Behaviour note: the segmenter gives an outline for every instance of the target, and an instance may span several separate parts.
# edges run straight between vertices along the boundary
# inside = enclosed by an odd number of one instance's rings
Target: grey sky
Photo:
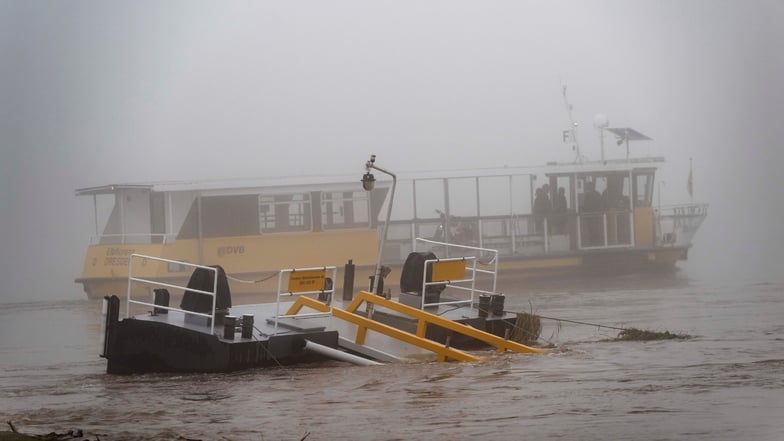
[[[0,0],[0,243],[0,301],[33,298],[81,298],[80,287],[73,283],[81,268],[84,250],[92,229],[91,204],[72,195],[75,188],[121,182],[324,173],[358,173],[371,152],[391,171],[529,164],[572,160],[573,152],[559,139],[568,122],[561,95],[561,83],[567,84],[585,155],[598,158],[597,136],[591,125],[595,113],[607,113],[612,125],[635,127],[655,140],[638,146],[638,153],[667,156],[671,166],[664,173],[664,202],[685,201],[689,157],[694,158],[696,199],[712,205],[687,267],[697,274],[753,273],[755,278],[780,273],[784,235],[779,228],[784,197],[776,184],[784,129],[784,3],[776,1],[385,1],[219,2],[97,1],[37,2]],[[616,157],[624,153],[613,145],[607,150]]]

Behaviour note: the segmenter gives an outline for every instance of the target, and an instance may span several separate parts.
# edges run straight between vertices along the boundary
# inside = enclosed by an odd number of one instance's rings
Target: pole
[[[601,158],[602,163],[604,163],[605,159],[604,137],[603,135],[604,133],[604,129],[600,127],[599,129],[600,135],[601,156]]]
[[[390,223],[392,207],[396,186],[396,175],[389,171],[379,167],[374,164],[375,155],[373,155],[372,160],[366,163],[366,167],[368,170],[375,169],[392,177],[393,181],[390,196],[388,200],[387,214],[383,229],[379,248],[379,252],[373,280],[371,290],[375,294],[380,294],[375,291],[379,285],[379,281],[381,276],[381,262],[383,253],[383,249],[386,239],[389,223]]]

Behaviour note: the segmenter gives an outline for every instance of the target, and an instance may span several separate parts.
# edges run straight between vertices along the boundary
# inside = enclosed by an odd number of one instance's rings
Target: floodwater
[[[25,432],[36,434],[82,429],[85,438],[105,440],[317,440],[506,439],[613,440],[784,440],[784,284],[776,282],[707,283],[676,274],[622,277],[606,284],[604,280],[577,281],[558,287],[506,288],[506,310],[532,311],[545,317],[582,321],[591,325],[545,319],[541,340],[555,344],[558,350],[546,355],[480,353],[489,360],[475,363],[410,363],[360,368],[340,362],[222,374],[113,376],[105,374],[105,361],[98,357],[100,302],[87,300],[0,305],[0,417]],[[690,334],[693,338],[682,340],[645,341],[605,341],[618,335],[616,330],[594,324]]]

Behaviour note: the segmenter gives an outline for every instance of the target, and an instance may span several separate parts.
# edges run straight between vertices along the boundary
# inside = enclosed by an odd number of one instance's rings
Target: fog
[[[721,280],[747,279],[762,282],[782,279],[784,235],[781,228],[784,199],[778,180],[784,134],[784,3],[776,0],[743,1],[330,1],[277,2],[123,1],[34,2],[6,0],[0,8],[0,302],[85,297],[73,280],[80,273],[86,245],[94,230],[91,199],[75,197],[73,189],[115,183],[285,175],[361,174],[370,153],[378,155],[378,165],[397,172],[454,168],[531,165],[574,160],[574,151],[560,139],[569,122],[561,90],[566,84],[585,157],[599,158],[598,138],[592,124],[595,113],[607,114],[612,126],[633,127],[654,140],[632,144],[632,154],[666,156],[669,167],[662,172],[662,203],[686,202],[689,159],[694,159],[694,201],[710,203],[709,214],[683,267],[690,277]],[[607,156],[622,157],[626,151],[609,142]]]

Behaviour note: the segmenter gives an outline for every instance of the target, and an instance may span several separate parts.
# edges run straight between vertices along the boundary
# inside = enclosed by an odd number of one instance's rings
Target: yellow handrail
[[[428,324],[433,324],[474,338],[496,347],[500,353],[506,350],[522,353],[545,353],[545,350],[530,347],[469,326],[410,306],[381,297],[365,291],[361,291],[348,307],[346,311],[355,312],[361,306],[362,302],[372,303],[418,319],[417,336],[424,337]]]
[[[433,341],[429,340],[362,316],[333,306],[331,312],[334,317],[356,324],[358,328],[355,343],[361,345],[365,343],[366,334],[368,329],[373,330],[399,340],[430,351],[438,355],[438,361],[442,362],[448,358],[460,361],[479,361],[480,358]],[[297,314],[302,307],[307,306],[321,312],[330,312],[330,306],[309,297],[298,297],[286,313],[287,316]]]
[[[461,361],[479,361],[480,358],[425,338],[427,324],[432,324],[472,337],[496,347],[499,353],[508,350],[524,353],[544,353],[544,350],[529,347],[445,318],[405,305],[384,298],[365,291],[361,291],[346,310],[332,306],[331,310],[334,317],[353,323],[358,326],[356,340],[356,344],[364,344],[368,328],[399,340],[436,353],[440,362],[450,359]],[[416,335],[359,315],[355,312],[363,302],[375,304],[419,319]],[[302,307],[307,306],[321,312],[329,312],[330,306],[316,300],[304,296],[298,297],[285,315],[296,315]]]

